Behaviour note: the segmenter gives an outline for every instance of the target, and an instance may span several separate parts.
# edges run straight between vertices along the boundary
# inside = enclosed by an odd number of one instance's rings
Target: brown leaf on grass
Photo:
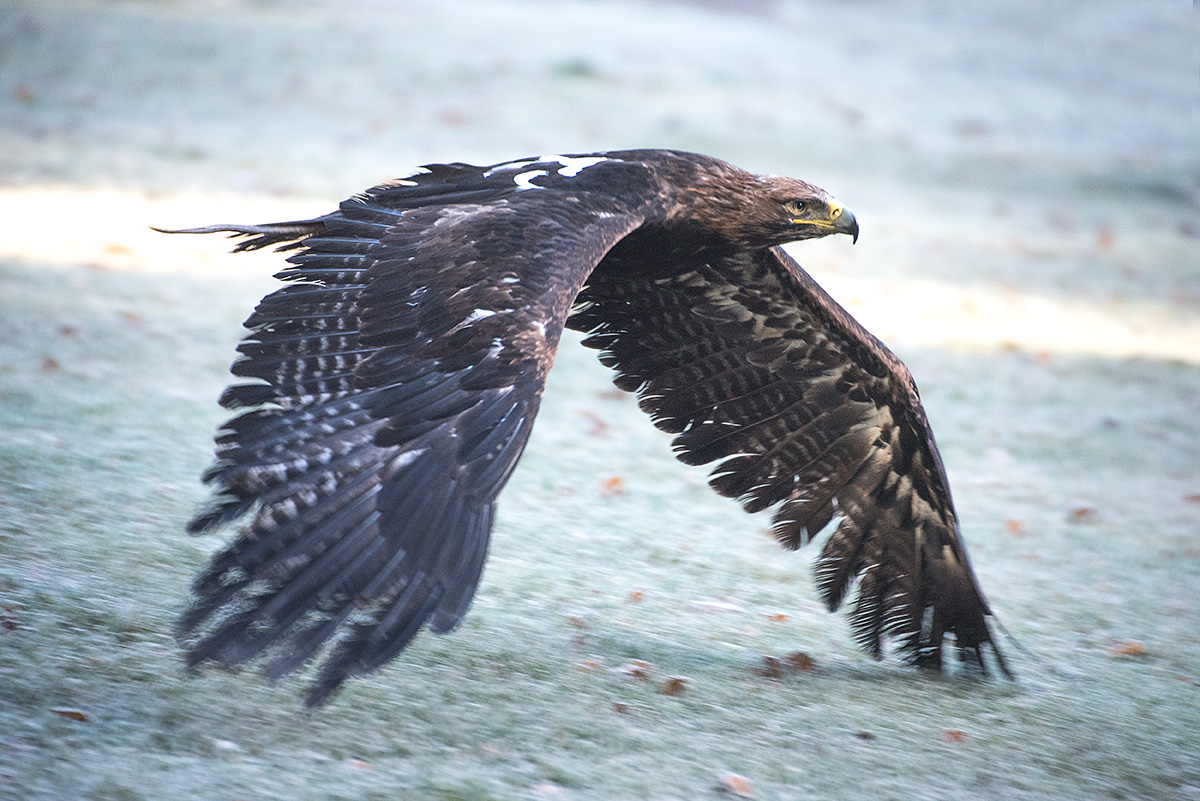
[[[624,478],[619,476],[614,476],[601,480],[600,491],[601,496],[605,498],[613,498],[625,494],[625,490],[624,486],[625,482]]]
[[[1028,536],[1028,532],[1023,522],[1015,519],[1007,519],[1004,524],[1007,532],[1012,535],[1018,537],[1023,538]]]
[[[1094,522],[1098,516],[1098,511],[1093,507],[1083,505],[1071,508],[1068,515],[1068,521],[1075,523],[1087,523]]]
[[[576,667],[581,670],[588,671],[597,671],[603,669],[604,665],[602,660],[598,657],[592,657],[576,663]]]
[[[818,668],[814,658],[803,652],[795,652],[782,658],[765,655],[761,667],[751,669],[754,674],[768,678],[779,679],[788,674],[802,672],[807,673],[816,672]]]
[[[13,99],[22,104],[27,105],[32,105],[35,101],[35,96],[33,90],[26,84],[22,83],[15,86],[12,93]]]
[[[745,777],[741,775],[730,771],[722,772],[718,777],[722,788],[726,791],[740,797],[754,797],[755,793],[749,780]]]
[[[1191,503],[1200,504],[1200,493],[1191,493],[1193,494],[1188,494],[1183,497],[1184,501]]]
[[[813,672],[817,670],[817,666],[815,660],[810,656],[803,652],[794,652],[786,657],[784,662],[792,671]]]
[[[771,622],[779,623],[789,621],[789,615],[785,613],[763,613],[762,616]]]
[[[61,368],[61,363],[53,357],[49,356],[43,356],[41,363],[41,368],[43,372],[58,372]]]
[[[967,742],[970,738],[966,731],[955,729],[946,729],[941,731],[940,738],[944,743],[951,744],[959,744]]]
[[[79,722],[90,722],[92,718],[90,714],[77,708],[61,707],[50,708],[51,713]]]
[[[1105,222],[1098,227],[1096,234],[1096,243],[1098,247],[1103,250],[1109,249],[1113,246],[1115,239],[1115,234],[1112,225]]]
[[[784,674],[784,667],[782,662],[777,658],[768,655],[763,657],[763,663],[761,667],[752,668],[751,671],[756,675],[768,678],[777,679],[782,678]]]
[[[65,338],[73,338],[77,336],[79,332],[79,328],[77,325],[68,323],[58,325],[58,331],[59,335]]]
[[[621,702],[612,702],[611,707],[612,711],[621,715],[627,715],[631,714],[628,704]]]
[[[635,659],[613,670],[615,672],[627,678],[643,681],[649,681],[652,674],[652,667],[649,663],[642,660]]]
[[[630,603],[641,603],[645,598],[645,593],[641,590],[631,590],[627,597]]]
[[[690,685],[691,680],[682,676],[674,676],[668,678],[664,683],[661,690],[661,694],[675,697],[683,695]]]
[[[876,735],[868,731],[860,731],[856,732],[854,736],[859,739],[866,741],[872,741],[877,739]]]
[[[1113,643],[1106,649],[1110,654],[1120,657],[1143,657],[1148,654],[1144,646],[1140,641],[1132,640],[1125,640]]]

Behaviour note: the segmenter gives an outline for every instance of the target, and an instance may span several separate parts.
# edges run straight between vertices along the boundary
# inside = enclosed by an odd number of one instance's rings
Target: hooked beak
[[[844,233],[852,236],[852,243],[856,243],[859,232],[857,221],[854,215],[835,200],[831,199],[828,203],[830,214],[830,222],[833,233]]]

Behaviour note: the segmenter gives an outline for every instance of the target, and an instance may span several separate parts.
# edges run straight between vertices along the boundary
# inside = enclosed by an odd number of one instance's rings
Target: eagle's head
[[[823,189],[798,179],[755,175],[735,169],[728,169],[706,177],[684,196],[678,212],[716,232],[721,237],[742,247],[756,249],[843,233],[857,239],[859,229],[854,215]]]
[[[773,177],[762,178],[762,189],[756,194],[754,215],[766,238],[775,244],[822,237],[833,234],[849,234],[856,243],[859,231],[855,216],[823,189],[799,180]]]

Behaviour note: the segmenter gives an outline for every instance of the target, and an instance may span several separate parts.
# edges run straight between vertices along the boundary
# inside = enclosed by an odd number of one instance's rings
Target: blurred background
[[[1195,14],[1179,2],[816,0],[733,2],[334,0],[0,1],[0,594],[0,798],[698,798],[745,791],[762,798],[1200,798],[1200,164]],[[791,252],[844,305],[911,365],[939,439],[977,573],[1001,619],[1030,652],[1007,647],[1021,679],[1013,685],[937,680],[857,654],[843,621],[814,604],[806,556],[781,553],[758,520],[707,490],[703,473],[674,463],[668,445],[575,338],[565,340],[528,456],[505,495],[485,583],[463,630],[443,639],[425,635],[390,669],[355,685],[319,716],[300,714],[300,682],[269,685],[257,673],[185,675],[170,631],[191,579],[218,542],[181,533],[204,492],[199,484],[241,323],[282,263],[273,253],[229,256],[221,239],[161,237],[148,227],[264,222],[323,214],[342,198],[431,161],[494,163],[529,155],[645,147],[701,151],[757,172],[792,175],[828,188],[858,216],[862,239],[797,245]],[[773,675],[761,665],[802,650],[819,669]],[[652,666],[649,681],[629,677],[634,658]],[[683,695],[663,694],[672,675],[688,677]]]

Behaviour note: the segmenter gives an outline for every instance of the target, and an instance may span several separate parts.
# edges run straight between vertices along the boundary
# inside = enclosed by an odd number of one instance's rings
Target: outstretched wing
[[[640,395],[640,404],[659,428],[678,435],[673,443],[679,459],[694,466],[719,461],[709,482],[721,494],[738,499],[750,513],[774,507],[774,534],[792,549],[810,540],[839,514],[843,517],[816,562],[818,589],[832,612],[857,580],[858,595],[850,620],[859,642],[872,654],[879,656],[885,639],[891,639],[906,658],[921,665],[940,666],[943,635],[952,633],[963,657],[982,667],[982,645],[992,642],[985,618],[990,613],[967,561],[941,461],[911,376],[901,362],[836,303],[782,249],[698,256],[675,272],[646,278],[647,272],[605,262],[592,274],[567,325],[592,334],[584,344],[602,350],[601,361],[617,370],[617,386]],[[640,257],[623,251],[623,262]],[[991,643],[1002,670],[1004,659]]]
[[[217,488],[216,504],[193,520],[190,529],[199,532],[250,513],[250,523],[195,582],[193,604],[180,622],[181,635],[191,640],[189,661],[237,664],[269,651],[271,677],[290,672],[334,642],[307,702],[319,705],[349,676],[373,670],[395,656],[426,622],[438,633],[452,628],[464,614],[480,576],[497,496],[525,445],[570,304],[586,276],[609,248],[644,219],[638,209],[589,192],[559,193],[520,178],[521,164],[491,175],[465,165],[444,165],[410,179],[374,189],[320,219],[261,226],[213,226],[196,232],[226,231],[255,237],[243,246],[299,248],[279,277],[290,283],[264,299],[249,320],[234,373],[257,381],[228,388],[221,401],[228,408],[253,407],[228,422],[218,437],[217,462],[205,478]]]

